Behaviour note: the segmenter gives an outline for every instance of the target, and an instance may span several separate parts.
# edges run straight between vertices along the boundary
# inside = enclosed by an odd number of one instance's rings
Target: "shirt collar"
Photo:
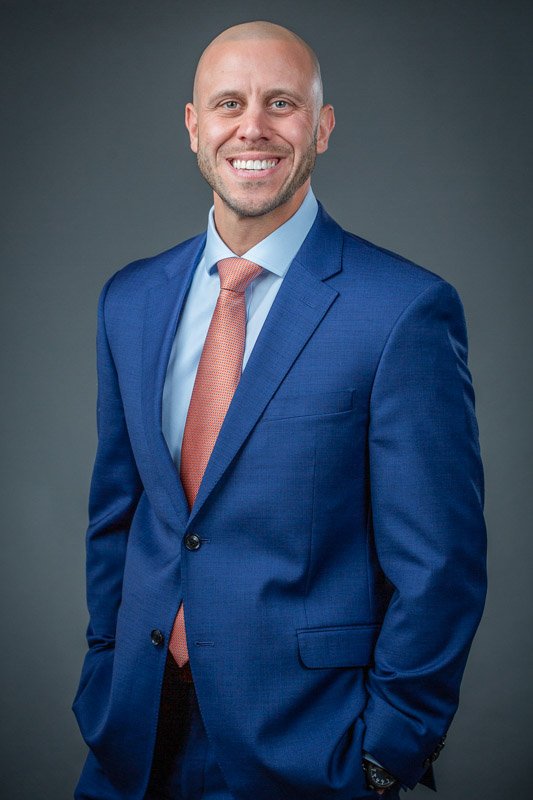
[[[282,225],[241,256],[253,262],[282,278],[285,274],[313,224],[318,210],[318,204],[311,187],[302,203],[294,215]],[[215,271],[217,262],[227,257],[237,257],[221,239],[215,227],[213,206],[209,212],[206,242],[204,252],[204,263],[206,271],[211,274]]]

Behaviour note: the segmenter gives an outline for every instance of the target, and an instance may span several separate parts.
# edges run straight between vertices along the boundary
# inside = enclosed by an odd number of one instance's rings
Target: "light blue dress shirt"
[[[179,472],[182,437],[197,369],[204,343],[220,290],[217,262],[228,257],[236,257],[219,236],[214,223],[214,206],[209,212],[206,242],[202,256],[195,271],[177,329],[167,369],[163,393],[162,426],[164,437],[175,464]],[[243,370],[285,275],[314,222],[319,207],[313,193],[310,189],[296,213],[282,225],[241,256],[265,268],[264,272],[249,285],[245,293],[247,320]]]

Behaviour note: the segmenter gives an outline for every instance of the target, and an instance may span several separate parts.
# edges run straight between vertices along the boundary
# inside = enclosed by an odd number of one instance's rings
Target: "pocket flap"
[[[377,624],[364,625],[359,624],[344,626],[334,626],[297,629],[298,645],[301,659],[305,666],[312,668],[335,667],[366,666],[371,663],[374,647],[381,626]]]
[[[274,396],[264,411],[263,418],[270,419],[331,414],[352,410],[355,392],[351,390],[342,390],[325,393],[310,393],[294,396]]]

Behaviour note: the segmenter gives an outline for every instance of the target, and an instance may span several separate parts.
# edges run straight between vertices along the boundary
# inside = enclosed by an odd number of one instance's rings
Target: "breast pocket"
[[[272,399],[266,408],[262,418],[264,421],[337,414],[352,410],[354,403],[354,390],[341,390],[324,393],[316,393],[311,391],[305,394],[276,396]]]

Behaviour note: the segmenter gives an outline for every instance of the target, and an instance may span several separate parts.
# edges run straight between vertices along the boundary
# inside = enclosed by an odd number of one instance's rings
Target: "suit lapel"
[[[187,292],[205,244],[205,236],[198,240],[193,240],[166,269],[168,279],[149,290],[146,302],[143,335],[142,374],[142,405],[145,428],[151,460],[158,473],[156,485],[162,492],[157,494],[163,515],[168,507],[168,498],[172,505],[172,512],[169,516],[169,525],[178,523],[185,529],[189,515],[189,509],[181,481],[162,431],[162,402],[165,377],[178,322]]]
[[[325,213],[320,203],[317,219],[287,273],[284,279],[255,344],[231,402],[213,450],[188,521],[188,527],[192,524],[203,506],[249,434],[285,375],[339,293],[322,281],[341,270],[342,246],[342,229]]]

